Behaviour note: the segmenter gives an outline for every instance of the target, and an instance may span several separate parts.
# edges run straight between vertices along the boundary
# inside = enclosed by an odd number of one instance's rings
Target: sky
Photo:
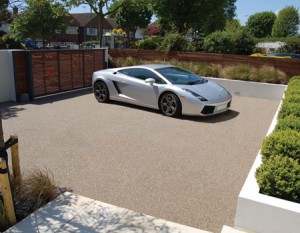
[[[293,6],[299,10],[300,10],[300,0],[237,0],[236,3],[236,18],[239,19],[241,24],[244,26],[249,16],[254,14],[258,12],[267,11],[272,11],[276,13],[280,10],[287,6]],[[91,8],[87,5],[82,5],[82,6],[75,8],[71,9],[71,13],[89,13]]]
[[[300,0],[237,0],[236,3],[236,18],[239,19],[241,24],[245,25],[249,16],[254,14],[258,12],[267,11],[272,11],[276,13],[280,10],[287,6],[293,6],[297,9],[300,10]]]

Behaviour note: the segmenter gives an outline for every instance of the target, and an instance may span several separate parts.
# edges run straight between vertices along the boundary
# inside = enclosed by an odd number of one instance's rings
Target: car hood
[[[190,85],[175,85],[181,88],[188,89],[200,95],[210,101],[222,99],[230,97],[230,94],[221,86],[217,84],[210,81],[207,82],[202,84]]]

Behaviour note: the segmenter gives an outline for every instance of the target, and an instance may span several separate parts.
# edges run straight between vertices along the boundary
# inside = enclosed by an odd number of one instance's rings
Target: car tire
[[[109,101],[109,91],[107,86],[103,81],[99,81],[95,83],[94,88],[94,92],[95,98],[99,101],[97,102],[106,103]]]
[[[179,99],[176,94],[169,92],[167,92],[162,95],[159,102],[160,108],[160,109],[164,115],[171,117],[177,117],[181,115],[181,103]]]

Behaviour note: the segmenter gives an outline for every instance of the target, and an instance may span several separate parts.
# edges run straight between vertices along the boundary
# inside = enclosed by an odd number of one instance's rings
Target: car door
[[[158,87],[157,83],[152,84],[152,85],[145,82],[146,79],[151,78],[155,79],[158,82],[163,81],[153,72],[147,69],[143,68],[127,68],[118,71],[120,74],[120,81],[118,84],[118,88],[121,94],[124,98],[128,98],[129,101],[140,105],[157,108],[158,104]]]

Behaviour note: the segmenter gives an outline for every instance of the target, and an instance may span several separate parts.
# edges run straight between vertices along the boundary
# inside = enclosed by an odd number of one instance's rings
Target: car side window
[[[123,69],[118,71],[121,73],[138,79],[145,80],[149,78],[153,78],[155,81],[155,83],[161,84],[165,84],[164,80],[163,80],[154,73],[152,71],[142,68],[129,68],[127,69]]]

